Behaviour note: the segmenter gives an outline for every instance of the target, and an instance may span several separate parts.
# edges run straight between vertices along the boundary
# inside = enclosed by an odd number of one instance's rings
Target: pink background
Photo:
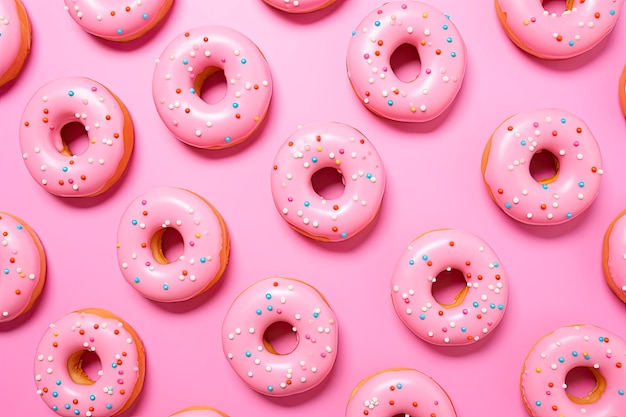
[[[345,71],[346,52],[353,28],[381,3],[370,0],[340,0],[332,7],[310,15],[291,15],[274,10],[259,0],[177,1],[166,20],[148,35],[127,45],[100,40],[81,30],[63,9],[63,1],[24,0],[33,26],[33,45],[26,66],[16,81],[0,89],[0,146],[1,210],[20,216],[37,231],[47,251],[48,273],[44,291],[35,308],[24,317],[0,327],[0,415],[54,415],[36,395],[32,369],[35,349],[47,325],[70,311],[86,307],[105,307],[128,321],[140,333],[147,351],[147,375],[144,390],[125,416],[163,416],[193,404],[208,404],[232,416],[343,415],[351,390],[365,376],[388,367],[413,367],[431,376],[447,390],[461,417],[525,416],[518,380],[525,355],[539,337],[561,325],[593,323],[626,337],[626,306],[607,288],[601,269],[602,238],[609,223],[626,205],[626,129],[617,94],[618,79],[626,60],[626,20],[622,15],[610,37],[584,56],[561,62],[541,61],[516,48],[500,27],[491,1],[429,0],[430,4],[451,15],[468,47],[468,66],[463,86],[453,106],[435,121],[420,125],[391,122],[371,114],[354,96]],[[231,149],[213,152],[192,148],[174,139],[158,117],[150,94],[154,62],[169,41],[189,28],[218,23],[241,31],[259,45],[271,67],[275,91],[265,124],[251,139]],[[481,179],[480,160],[484,145],[495,127],[513,113],[543,107],[560,107],[582,117],[595,134],[603,155],[605,173],[599,197],[587,212],[565,225],[541,228],[521,225],[502,213],[490,199]],[[306,394],[282,399],[268,398],[251,390],[236,376],[223,356],[220,337],[221,323],[233,299],[249,284],[273,274],[297,278],[314,285],[326,296],[339,318],[340,336],[338,356],[333,372],[320,386]],[[62,199],[49,194],[30,177],[22,161],[18,138],[18,120],[30,96],[48,80],[75,75],[91,77],[107,86],[125,102],[134,120],[135,149],[125,175],[109,192],[92,199]],[[463,348],[436,348],[418,339],[397,319],[389,295],[390,277],[399,255],[414,237],[428,230],[444,227],[462,228],[481,236],[497,252],[510,281],[510,298],[505,317],[494,333],[477,344]],[[299,124],[339,120],[357,128],[374,143],[386,166],[387,189],[379,216],[361,235],[340,244],[323,244],[293,232],[273,205],[269,183],[270,171],[277,148]],[[202,297],[174,305],[157,304],[142,297],[123,280],[116,261],[116,233],[122,212],[134,197],[157,186],[185,187],[207,197],[225,217],[232,240],[231,261],[221,281]]]

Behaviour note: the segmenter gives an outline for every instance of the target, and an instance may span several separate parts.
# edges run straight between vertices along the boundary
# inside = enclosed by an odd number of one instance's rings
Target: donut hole
[[[393,417],[411,417],[411,415],[407,413],[399,413],[392,416]]]
[[[99,374],[102,370],[102,364],[97,354],[93,351],[82,350],[75,352],[68,358],[67,366],[69,374],[73,382],[83,385],[93,385],[99,378]]]
[[[311,180],[312,187],[316,194],[325,199],[335,199],[339,197],[343,194],[345,187],[345,180],[340,171],[332,167],[326,167],[317,171],[312,175]]]
[[[553,13],[560,15],[564,12],[571,10],[574,6],[574,0],[542,0],[542,5],[545,10],[552,14]]]
[[[156,261],[161,264],[167,264],[175,262],[183,255],[184,249],[184,241],[182,236],[179,231],[171,227],[165,227],[154,234],[150,244],[153,256]]]
[[[194,84],[194,92],[206,103],[211,104],[215,104],[221,101],[226,96],[227,88],[227,81],[223,70],[215,67],[208,67],[195,77]]]
[[[553,182],[558,178],[560,166],[558,158],[551,152],[547,150],[539,150],[533,154],[529,166],[529,171],[534,180],[541,184],[548,184]]]
[[[440,272],[433,280],[431,292],[434,298],[442,307],[449,308],[455,307],[461,304],[468,290],[467,282],[462,271],[453,268],[449,268]]]
[[[282,355],[287,355],[294,351],[298,345],[299,341],[297,332],[295,327],[286,322],[280,321],[272,324],[266,329],[263,335],[263,343],[266,349],[273,354]]]
[[[404,82],[410,82],[416,79],[419,75],[421,71],[421,61],[416,47],[412,44],[404,43],[395,49],[390,58],[390,66],[397,78]]]
[[[593,368],[583,366],[572,368],[567,374],[565,380],[566,387],[565,390],[568,397],[574,402],[578,404],[590,404],[596,402],[600,397],[606,388],[606,381],[599,371]]]
[[[89,137],[84,125],[78,122],[71,122],[61,127],[60,134],[63,145],[63,149],[60,154],[68,156],[80,155],[86,151],[89,145]]]

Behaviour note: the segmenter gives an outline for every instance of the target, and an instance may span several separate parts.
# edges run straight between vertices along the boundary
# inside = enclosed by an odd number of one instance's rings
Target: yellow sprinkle
[[[411,106],[410,108],[411,112],[415,113],[417,109],[415,106]]]
[[[54,331],[53,335],[56,337],[56,335],[57,337],[59,333],[57,332],[59,331]]]
[[[422,46],[426,45],[426,40],[421,40],[420,42]]]
[[[526,19],[523,21],[524,25],[528,25],[530,23],[529,20]]]
[[[541,368],[537,367],[536,370],[537,373],[540,373],[541,372]]]
[[[321,146],[317,146],[316,149],[319,153],[320,152],[322,151],[322,147]]]
[[[201,236],[202,235],[198,232],[195,234],[196,238],[200,238]]]
[[[23,272],[22,272],[18,275],[22,278],[26,277],[25,276],[25,273]]]
[[[95,144],[96,143],[96,139],[94,138],[92,138],[91,141],[92,144]]]
[[[427,18],[428,16],[428,15],[425,11],[422,15],[423,18]]]
[[[254,119],[255,122],[258,122],[260,118],[257,116],[255,116]]]
[[[122,246],[118,243],[116,243],[116,248],[118,248],[118,249]]]
[[[340,165],[341,163],[342,162],[338,159],[335,161],[336,165]]]

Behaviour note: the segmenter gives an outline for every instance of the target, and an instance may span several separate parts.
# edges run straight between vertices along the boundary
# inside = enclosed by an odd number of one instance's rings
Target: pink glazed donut
[[[523,223],[538,225],[547,225],[564,223],[576,217],[590,206],[598,194],[603,173],[600,149],[588,126],[578,117],[560,109],[542,109],[518,114],[504,121],[493,133],[484,150],[482,160],[482,169],[484,181],[493,200],[507,215]],[[555,175],[549,178],[534,179],[530,169],[533,157],[544,151],[549,152],[554,160]]]
[[[535,56],[546,59],[564,59],[577,56],[591,49],[602,41],[613,29],[617,21],[624,0],[565,0],[565,10],[559,14],[550,12],[544,9],[542,0],[495,0],[496,12],[503,27],[508,36],[518,47]]]
[[[395,1],[386,3],[367,16],[352,33],[347,55],[347,72],[354,91],[365,107],[377,115],[393,120],[407,122],[426,122],[438,117],[451,105],[461,87],[466,67],[466,51],[464,42],[459,32],[448,16],[431,6],[417,1]],[[414,80],[407,82],[400,80],[393,71],[390,62],[392,54],[403,44],[413,45],[417,50],[421,64],[421,73]]]
[[[626,117],[626,65],[625,65],[622,71],[619,81],[619,100],[623,115]]]
[[[216,149],[228,147],[244,141],[260,126],[267,112],[272,94],[272,82],[269,66],[261,51],[249,38],[230,28],[218,26],[208,26],[188,31],[175,38],[166,48],[158,60],[154,72],[152,88],[154,102],[160,117],[174,136],[186,144],[200,148]],[[227,81],[226,94],[218,103],[210,104],[203,101],[200,95],[204,81],[217,71],[222,71]]]
[[[607,283],[611,289],[622,302],[626,303],[626,210],[622,210],[615,218],[608,227],[604,237],[602,255],[602,263],[604,275]]]
[[[91,197],[105,192],[121,177],[130,159],[134,142],[133,124],[127,109],[118,97],[100,83],[87,78],[78,77],[58,79],[48,83],[35,93],[25,108],[19,133],[22,156],[28,170],[34,179],[45,189],[52,194],[64,197]],[[73,154],[62,136],[62,127],[72,123],[82,124],[89,139],[87,150],[79,155]]]
[[[521,394],[528,412],[532,417],[563,416],[622,416],[626,406],[626,366],[626,342],[616,334],[592,325],[582,324],[559,328],[541,338],[532,348],[525,359],[521,376]],[[566,392],[566,375],[575,368],[586,368],[595,376],[596,386],[584,397],[577,397]]]
[[[449,396],[438,383],[428,376],[414,369],[406,368],[391,368],[373,374],[367,377],[358,384],[352,392],[346,410],[345,417],[361,417],[366,416],[370,417],[411,416],[456,417],[456,412]]]
[[[262,280],[250,286],[235,299],[227,314],[222,327],[222,343],[224,352],[230,364],[239,377],[255,391],[269,396],[282,397],[300,393],[310,390],[322,382],[331,371],[337,355],[338,335],[338,325],[336,317],[328,303],[321,293],[305,282],[291,278],[271,277]],[[279,355],[265,337],[265,332],[271,325],[282,322],[292,326],[292,331],[296,333],[297,345],[292,352]]]
[[[79,26],[88,33],[112,41],[125,42],[138,38],[158,24],[167,14],[174,0],[64,0],[65,9]]]
[[[267,4],[277,9],[290,13],[307,13],[319,10],[333,4],[336,0],[262,0]]]
[[[44,334],[37,348],[34,364],[34,370],[37,393],[52,410],[63,417],[111,417],[119,415],[129,408],[141,391],[145,376],[145,354],[143,344],[135,330],[127,323],[109,311],[96,308],[89,308],[70,313],[50,325]],[[84,354],[96,354],[102,366],[97,377],[87,375],[82,367]]]
[[[19,74],[30,51],[31,45],[31,26],[25,8],[20,0],[0,0],[0,52],[0,87],[13,79]]]
[[[188,407],[173,414],[169,417],[227,417],[229,416],[211,407],[205,406],[191,406],[193,407]]]
[[[185,189],[164,187],[155,189],[138,197],[130,204],[121,218],[117,238],[117,257],[120,268],[124,277],[129,284],[145,297],[155,301],[170,302],[184,301],[205,292],[215,284],[222,275],[228,262],[230,247],[230,242],[225,222],[219,212],[205,198]],[[184,252],[178,259],[171,261],[164,256],[162,242],[164,233],[170,228],[179,233],[184,243]]]
[[[441,229],[428,232],[415,239],[401,256],[396,265],[391,282],[391,294],[394,307],[401,320],[412,332],[425,341],[435,345],[467,345],[478,341],[493,331],[502,319],[507,305],[508,291],[507,277],[496,254],[482,239],[468,232],[451,229]],[[433,295],[432,286],[441,272],[461,271],[467,284],[450,304],[440,304]]]
[[[341,241],[354,236],[368,225],[374,219],[380,208],[385,186],[385,175],[381,159],[371,143],[357,130],[347,125],[339,123],[322,123],[301,127],[287,139],[276,155],[271,176],[271,190],[276,207],[290,225],[296,230],[304,235],[320,241]],[[335,168],[342,176],[344,188],[342,195],[333,199],[326,199],[315,192],[312,183],[312,178],[315,173],[326,168]]]
[[[25,313],[33,306],[43,289],[46,273],[46,258],[43,246],[34,230],[22,220],[15,216],[4,212],[0,212],[0,231],[2,235],[0,243],[0,323],[11,321]]]

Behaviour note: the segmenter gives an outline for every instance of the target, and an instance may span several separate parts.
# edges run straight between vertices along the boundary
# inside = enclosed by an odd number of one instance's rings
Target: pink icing
[[[228,417],[227,415],[214,409],[210,407],[196,407],[199,409],[188,409],[182,410],[171,415],[170,417]]]
[[[132,151],[133,143],[132,123],[123,104],[102,84],[87,78],[64,78],[51,81],[38,90],[28,103],[24,111],[19,133],[23,159],[29,172],[40,185],[54,195],[66,197],[90,197],[104,192],[116,181],[126,167]],[[88,148],[79,155],[71,155],[65,147],[61,133],[63,126],[73,122],[82,124],[89,138]]]
[[[15,76],[5,77],[10,71],[14,71],[16,75],[19,70],[15,72],[14,65],[18,65],[21,69],[23,63],[17,61],[23,41],[22,36],[22,25],[30,23],[21,23],[18,11],[18,0],[0,0],[0,52],[0,75],[1,85],[11,80]],[[23,7],[20,2],[20,7]],[[30,46],[30,39],[28,43]]]
[[[565,59],[579,55],[591,49],[599,43],[611,32],[617,21],[624,0],[599,0],[573,1],[573,8],[558,14],[548,12],[544,8],[541,0],[496,0],[496,6],[506,15],[500,20],[511,33],[507,32],[513,41],[519,46],[540,58],[555,59]]]
[[[498,258],[492,249],[480,238],[468,232],[451,229],[443,229],[425,233],[413,241],[397,262],[391,281],[391,294],[394,307],[402,322],[414,333],[423,340],[436,345],[464,345],[476,342],[492,332],[500,322],[506,309],[508,293],[508,280]],[[462,272],[467,286],[458,296],[456,302],[446,305],[440,304],[433,295],[432,286],[440,272],[455,270]]]
[[[45,257],[40,256],[40,251],[37,245],[41,242],[29,232],[29,227],[21,220],[7,213],[0,212],[0,260],[0,323],[12,320],[22,314],[39,294],[43,280],[45,279],[46,263]]]
[[[456,417],[456,412],[450,399],[442,387],[433,379],[419,371],[412,369],[399,368],[385,370],[379,373],[371,375],[361,382],[353,392],[346,409],[346,417],[367,417],[415,416]]]
[[[337,354],[338,334],[338,324],[334,312],[320,293],[308,284],[298,280],[280,277],[270,277],[253,284],[235,299],[226,316],[222,328],[222,342],[224,352],[230,364],[239,377],[254,390],[269,396],[286,396],[310,390],[322,382],[332,369]],[[275,354],[267,349],[264,342],[264,333],[269,326],[278,322],[285,322],[291,325],[298,339],[297,346],[290,354]]]
[[[603,265],[606,279],[610,287],[613,291],[622,301],[626,303],[626,211],[622,211],[614,220],[607,230],[604,239],[603,256]]]
[[[464,42],[455,25],[450,21],[449,17],[430,5],[415,1],[396,1],[386,3],[371,13],[359,24],[350,41],[347,56],[347,72],[355,93],[366,107],[374,113],[392,120],[408,122],[425,122],[433,119],[441,114],[450,106],[460,89],[464,77],[466,65],[466,51]],[[400,80],[393,71],[390,62],[392,54],[403,44],[413,45],[417,50],[421,65],[421,72],[415,80],[408,82]]]
[[[121,218],[118,233],[117,254],[119,266],[126,281],[144,296],[155,301],[168,302],[183,301],[196,296],[205,291],[220,278],[226,266],[230,247],[226,228],[214,207],[201,197],[184,189],[163,187],[155,189],[140,196],[131,202]],[[172,228],[181,234],[184,244],[184,250],[182,255],[174,261],[164,264],[155,259],[151,243],[154,236],[166,228]]]
[[[323,123],[301,127],[288,138],[277,153],[271,175],[271,190],[276,207],[290,225],[305,235],[324,241],[342,241],[355,235],[363,229],[374,219],[380,207],[385,187],[385,176],[382,161],[371,143],[362,133],[348,125],[337,123]],[[341,196],[331,199],[326,199],[316,193],[312,185],[311,178],[315,172],[328,167],[337,169],[341,173],[345,187]]]
[[[267,4],[284,11],[290,13],[306,13],[318,10],[322,8],[326,7],[335,2],[335,0],[262,0]]]
[[[66,10],[75,22],[87,32],[99,37],[114,41],[127,41],[135,39],[159,23],[169,10],[174,0],[64,0]]]
[[[626,365],[626,342],[616,334],[592,325],[576,325],[560,328],[542,338],[533,346],[525,360],[521,377],[522,397],[530,414],[535,417],[552,416],[621,416],[626,408]],[[578,404],[570,399],[566,390],[565,380],[569,371],[578,367],[589,368],[600,374],[606,383],[606,388],[597,401]]]
[[[173,135],[183,142],[199,148],[222,148],[234,145],[246,139],[259,127],[267,112],[272,94],[272,81],[269,67],[265,58],[258,48],[249,38],[230,28],[218,26],[208,26],[188,31],[175,38],[165,49],[158,60],[154,72],[152,88],[154,101],[159,115]],[[196,78],[202,79],[208,72],[222,70],[227,81],[226,94],[219,102],[212,104],[204,102],[200,96],[200,87],[195,82]]]
[[[590,206],[598,194],[603,171],[599,146],[587,125],[577,116],[559,109],[541,109],[518,114],[504,121],[494,132],[483,156],[483,175],[485,183],[495,202],[506,214],[523,223],[541,225],[562,223],[574,218]],[[531,177],[529,166],[534,155],[541,151],[549,151],[558,161],[559,168],[555,179],[542,183]]]
[[[134,332],[117,319],[105,317],[89,312],[76,311],[68,314],[49,326],[37,347],[34,365],[34,370],[37,393],[53,411],[62,416],[69,417],[83,416],[90,417],[103,417],[115,415],[127,408],[132,401],[131,394],[142,387],[145,369],[144,359],[140,359],[138,352],[143,355],[143,343],[133,336]],[[68,370],[68,361],[70,356],[78,352],[93,352],[98,356],[103,368],[96,376],[89,376],[94,384],[80,384],[73,381]]]

